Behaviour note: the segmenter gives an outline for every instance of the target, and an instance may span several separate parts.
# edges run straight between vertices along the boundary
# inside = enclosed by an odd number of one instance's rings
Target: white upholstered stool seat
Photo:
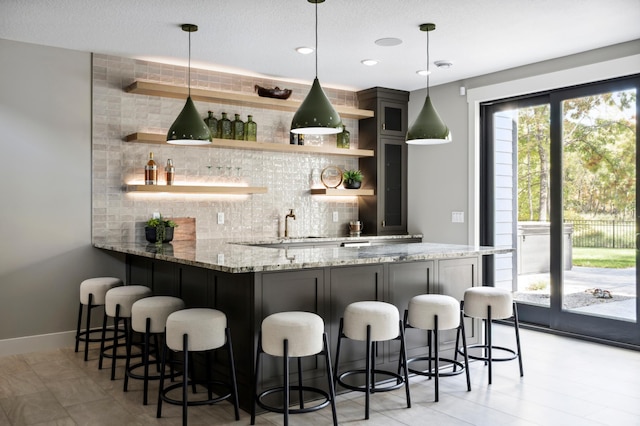
[[[512,293],[509,291],[492,287],[473,287],[466,290],[464,294],[464,309],[465,315],[475,318],[487,319],[489,311],[488,308],[491,307],[490,311],[491,319],[505,319],[513,316],[513,300]]]
[[[517,306],[510,291],[493,287],[470,287],[464,292],[463,309],[464,315],[473,318],[482,319],[484,326],[484,343],[469,346],[463,345],[462,349],[458,349],[459,353],[468,354],[469,359],[482,360],[488,365],[488,383],[492,384],[492,377],[493,361],[507,361],[518,359],[520,376],[523,377],[523,368],[519,332],[519,325],[517,311]],[[498,319],[506,319],[514,317],[514,325],[516,341],[516,350],[494,344],[492,334],[492,321]],[[483,350],[481,355],[472,355],[469,350],[474,348]],[[495,349],[508,355],[500,357],[494,355]]]
[[[435,378],[435,401],[439,402],[439,378],[466,373],[467,391],[471,390],[468,366],[468,357],[464,356],[464,363],[457,361],[457,351],[453,360],[439,356],[439,331],[457,329],[462,333],[463,343],[466,347],[466,335],[459,302],[452,296],[432,294],[424,294],[413,297],[410,301],[404,317],[405,332],[412,328],[424,330],[428,332],[427,344],[429,348],[428,356],[420,356],[407,360],[408,364],[420,361],[428,363],[426,370],[408,369],[415,374]],[[441,369],[440,362],[448,363],[447,369]],[[451,370],[447,371],[450,366]]]
[[[187,425],[187,406],[192,405],[208,405],[230,399],[234,405],[235,419],[239,420],[239,408],[234,358],[231,338],[226,315],[218,310],[207,308],[190,308],[176,311],[168,315],[166,322],[165,341],[160,372],[160,383],[158,399],[157,417],[161,418],[163,401],[173,404],[182,406],[183,425]],[[211,351],[221,348],[227,349],[229,371],[227,380],[213,380],[211,374],[213,370]],[[183,353],[183,380],[165,387],[167,363],[175,363],[169,356],[169,350]],[[199,379],[193,376],[191,364],[191,357],[194,352],[205,352],[205,363],[206,379]],[[190,384],[195,389],[195,384],[201,384],[207,387],[209,399],[188,401],[188,388]],[[182,399],[174,399],[168,395],[173,389],[182,389]],[[224,388],[227,392],[214,397],[213,387]]]
[[[111,277],[97,277],[87,279],[81,282],[80,287],[80,300],[75,343],[75,352],[79,351],[79,341],[85,341],[84,352],[84,360],[88,361],[88,346],[89,342],[100,342],[103,340],[96,337],[92,338],[90,333],[101,332],[101,329],[91,330],[91,312],[93,308],[104,305],[107,291],[115,287],[122,286],[123,282],[119,278]],[[81,327],[83,310],[83,305],[87,305],[86,325],[84,331],[81,331]],[[106,319],[106,312],[105,314],[103,319]]]
[[[153,350],[158,371],[160,366],[160,356],[158,335],[164,335],[167,319],[170,314],[179,310],[184,309],[185,305],[182,299],[169,296],[150,296],[138,300],[133,303],[131,310],[131,333],[136,332],[143,334],[142,347],[142,361],[131,366],[131,349],[132,335],[127,341],[127,353],[123,391],[128,391],[128,378],[143,380],[143,405],[148,405],[148,381],[161,379],[159,374],[150,375],[149,371],[151,348]],[[143,366],[143,373],[139,374],[134,371]],[[153,336],[154,343],[152,346],[149,339]]]
[[[99,368],[102,369],[102,362],[104,357],[108,357],[112,358],[111,373],[111,380],[115,379],[116,358],[126,358],[126,355],[117,355],[117,348],[126,346],[129,333],[132,305],[138,300],[152,295],[151,289],[145,286],[139,285],[128,285],[110,289],[105,296],[105,311],[107,316],[114,318],[114,330],[118,330],[119,323],[122,319],[125,337],[123,344],[119,342],[120,336],[116,333],[112,346],[104,347],[104,340],[101,345],[99,364]],[[103,323],[103,336],[105,335],[106,329],[106,323]],[[110,354],[104,352],[108,352],[111,350]]]
[[[365,392],[365,419],[369,418],[371,393],[391,391],[405,385],[407,408],[411,407],[405,339],[403,323],[400,319],[398,309],[393,305],[385,302],[375,301],[361,301],[349,304],[346,308],[340,322],[335,364],[335,381],[345,388],[355,391]],[[339,374],[338,370],[342,338],[366,342],[365,368],[349,370]],[[400,352],[398,373],[374,368],[375,362],[375,353],[373,345],[375,342],[386,341],[400,339]],[[377,386],[375,375],[380,375],[395,380],[395,383],[381,387]],[[346,379],[350,376],[364,377],[364,386],[347,383]]]
[[[338,425],[335,403],[335,394],[328,341],[324,328],[324,322],[321,317],[314,313],[298,311],[290,311],[271,314],[262,321],[261,330],[256,354],[255,383],[256,392],[251,415],[251,425],[255,424],[256,404],[268,411],[283,413],[284,417],[284,425],[288,425],[289,414],[300,414],[318,410],[331,404],[334,426]],[[278,357],[283,357],[284,385],[268,389],[258,394],[260,363],[262,353]],[[328,392],[320,388],[303,385],[303,374],[301,358],[318,354],[324,355],[327,378]],[[298,366],[298,386],[290,385],[289,372],[289,361],[291,357],[297,358]],[[283,393],[283,405],[278,407],[264,403],[263,398],[275,393]],[[290,390],[298,390],[299,408],[290,408]],[[305,406],[305,392],[322,397],[320,401],[314,401],[312,405]]]

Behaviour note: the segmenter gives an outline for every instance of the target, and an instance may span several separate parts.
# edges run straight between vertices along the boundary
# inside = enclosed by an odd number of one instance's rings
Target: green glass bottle
[[[240,114],[235,114],[235,118],[233,122],[232,123],[232,139],[237,140],[244,140],[244,123],[240,118]]]
[[[211,132],[212,138],[218,138],[218,120],[213,116],[213,112],[212,111],[208,111],[208,117],[204,119],[204,121],[209,128],[210,132]]]
[[[256,141],[257,139],[257,123],[253,121],[253,119],[252,115],[248,115],[248,120],[244,125],[244,140],[251,141]]]
[[[342,148],[349,149],[350,147],[350,133],[346,128],[346,126],[343,126],[343,130],[342,132],[337,134],[337,146],[338,148]]]
[[[226,112],[222,112],[222,118],[218,122],[218,138],[223,139],[232,139],[232,127],[231,122],[228,118]]]

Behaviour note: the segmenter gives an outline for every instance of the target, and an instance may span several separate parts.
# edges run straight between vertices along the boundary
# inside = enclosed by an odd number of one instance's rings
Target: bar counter
[[[421,236],[382,237],[295,239],[264,241],[244,241],[211,240],[181,241],[160,245],[137,242],[94,242],[96,248],[126,254],[126,283],[150,286],[154,295],[169,295],[183,298],[187,307],[206,307],[218,309],[226,314],[234,348],[240,404],[245,411],[251,408],[253,375],[257,342],[262,320],[272,313],[287,311],[301,311],[314,312],[323,318],[333,359],[335,353],[340,320],[347,305],[355,301],[376,300],[391,303],[403,314],[412,296],[429,293],[448,294],[460,300],[466,288],[482,285],[482,256],[511,252],[512,248],[486,247],[429,243],[406,243],[420,240]],[[378,345],[376,363],[379,368],[396,370],[398,349],[397,342],[386,342]],[[363,368],[366,356],[363,344],[350,347],[341,360],[341,369]],[[305,365],[305,384],[323,388],[326,381],[322,363],[309,360]],[[428,351],[425,333],[411,333],[407,338],[407,350],[409,357],[425,355]],[[260,384],[270,386],[281,380],[281,362],[274,361],[261,368]],[[442,331],[440,341],[443,354],[455,347],[455,334]],[[479,330],[477,322],[466,319],[469,344],[478,342]],[[222,360],[215,371],[224,375],[228,368]],[[359,247],[340,247],[344,244],[368,245]]]
[[[511,252],[511,248],[428,243],[401,243],[405,240],[420,240],[422,235],[403,235],[401,236],[387,236],[285,239],[252,241],[209,240],[179,241],[160,245],[144,242],[94,242],[95,247],[111,251],[172,262],[196,267],[231,273],[244,273],[288,270],[424,260],[466,257]],[[374,244],[369,246],[339,247],[342,243],[355,245],[367,242]],[[375,245],[378,241],[387,243]],[[393,244],[388,244],[390,240],[395,240]]]

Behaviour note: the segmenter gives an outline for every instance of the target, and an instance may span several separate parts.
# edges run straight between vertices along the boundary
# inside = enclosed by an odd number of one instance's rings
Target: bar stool
[[[159,373],[160,354],[158,340],[158,335],[164,335],[167,318],[173,312],[184,309],[185,305],[182,299],[168,296],[152,296],[138,300],[132,305],[131,316],[131,327],[130,334],[127,340],[127,350],[124,383],[123,390],[128,391],[128,378],[143,380],[143,405],[148,405],[148,380],[160,380],[160,374],[154,375],[149,375],[149,358],[151,346],[150,341],[152,334],[155,341],[153,346],[157,368]],[[142,361],[131,366],[131,355],[132,335],[134,331],[143,334],[142,351]],[[142,375],[135,373],[135,370],[141,367],[145,368]]]
[[[89,342],[102,342],[100,338],[92,338],[90,333],[101,333],[101,329],[91,330],[91,314],[92,308],[105,305],[105,296],[108,290],[115,287],[124,285],[120,278],[110,277],[97,277],[84,280],[80,285],[80,299],[77,326],[77,331],[75,341],[75,352],[77,353],[79,349],[79,341],[85,342],[84,349],[84,361],[88,361],[88,348]],[[84,331],[81,331],[81,327],[83,310],[83,305],[87,305],[86,325]],[[103,317],[106,321],[106,312]]]
[[[493,287],[483,287],[471,287],[465,291],[462,306],[465,316],[473,318],[482,319],[484,324],[484,343],[459,348],[457,338],[455,343],[459,353],[466,354],[473,348],[483,348],[484,355],[467,355],[471,359],[484,361],[488,368],[488,383],[492,384],[492,363],[513,360],[517,358],[519,363],[520,377],[523,377],[523,367],[521,353],[517,307],[510,291]],[[506,319],[514,316],[514,325],[516,341],[516,350],[494,345],[492,339],[492,321],[496,319]],[[502,357],[493,356],[495,349],[508,354]]]
[[[151,289],[145,286],[137,285],[128,285],[111,289],[106,293],[105,300],[105,321],[103,321],[102,339],[100,351],[99,369],[102,369],[103,359],[105,357],[112,358],[111,371],[111,380],[115,379],[116,358],[124,359],[127,355],[117,355],[117,348],[126,346],[129,335],[131,312],[133,303],[141,299],[152,295]],[[107,316],[114,318],[114,330],[117,331],[121,319],[122,320],[124,332],[124,343],[119,342],[121,336],[116,331],[112,345],[105,347],[106,319]],[[106,353],[111,349],[111,354]]]
[[[340,322],[335,364],[335,381],[345,388],[355,391],[365,392],[365,419],[369,419],[370,403],[370,393],[391,391],[400,388],[404,383],[406,390],[407,409],[411,407],[406,350],[403,324],[399,317],[398,309],[393,305],[385,302],[373,301],[362,301],[350,304],[345,308],[344,315]],[[342,338],[348,338],[353,340],[366,341],[366,354],[365,369],[354,369],[339,374],[338,370]],[[399,339],[401,344],[398,371],[402,370],[403,375],[389,371],[375,369],[375,352],[373,346],[374,342],[385,341]],[[377,388],[375,377],[377,373],[397,380],[395,384]],[[352,385],[344,382],[345,378],[354,375],[365,375],[365,386]]]
[[[319,410],[330,404],[331,406],[334,426],[338,426],[335,402],[335,393],[329,348],[322,318],[314,313],[294,311],[277,313],[270,315],[263,320],[256,353],[256,361],[254,390],[254,401],[251,414],[251,424],[255,425],[256,405],[271,412],[284,413],[284,425],[288,426],[289,414],[300,414]],[[274,387],[257,394],[261,357],[263,353],[276,357],[283,357],[283,386]],[[324,354],[329,393],[317,387],[303,386],[302,367],[301,358],[318,354]],[[298,374],[298,385],[290,385],[289,371],[289,361],[291,357],[297,358]],[[263,402],[263,398],[274,393],[283,393],[283,407],[276,407]],[[304,391],[323,397],[322,401],[311,406],[305,408]],[[299,399],[299,408],[290,409],[290,390],[298,391]]]
[[[226,316],[223,312],[214,309],[202,308],[193,308],[176,311],[170,314],[166,322],[165,341],[160,372],[160,383],[158,399],[157,418],[161,418],[162,406],[163,401],[176,405],[182,405],[183,426],[187,426],[187,407],[195,405],[210,405],[228,399],[233,399],[236,420],[240,420],[235,368],[232,344]],[[213,349],[226,348],[229,360],[229,368],[230,382],[225,382],[218,380],[211,380],[210,373],[212,369],[211,362],[211,353]],[[167,362],[174,363],[174,360],[168,360],[169,350],[183,353],[183,381],[164,387]],[[206,381],[197,380],[193,377],[189,378],[190,366],[190,355],[194,352],[206,352],[206,365],[207,377]],[[188,388],[190,384],[195,388],[196,383],[207,385],[208,399],[188,401]],[[212,384],[223,387],[228,393],[213,398]],[[182,387],[182,399],[178,400],[168,396],[168,392]]]
[[[409,359],[406,363],[410,364],[415,361],[428,361],[427,370],[418,370],[409,368],[410,373],[435,378],[435,402],[439,402],[439,378],[458,375],[466,371],[467,390],[471,390],[470,378],[468,367],[468,358],[465,352],[464,363],[439,356],[439,331],[456,329],[461,332],[463,345],[466,346],[466,337],[461,309],[457,300],[451,296],[432,294],[414,296],[410,301],[404,316],[404,324],[405,330],[412,328],[428,331],[428,343],[429,349],[428,356],[422,356]],[[440,361],[449,363],[452,371],[440,371]]]

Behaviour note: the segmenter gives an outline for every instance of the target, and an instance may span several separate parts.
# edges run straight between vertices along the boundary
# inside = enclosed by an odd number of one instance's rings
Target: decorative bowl
[[[258,85],[255,85],[254,88],[258,93],[259,97],[265,97],[281,99],[288,99],[292,92],[292,90],[288,89],[280,89],[278,86],[272,89],[264,88]]]

